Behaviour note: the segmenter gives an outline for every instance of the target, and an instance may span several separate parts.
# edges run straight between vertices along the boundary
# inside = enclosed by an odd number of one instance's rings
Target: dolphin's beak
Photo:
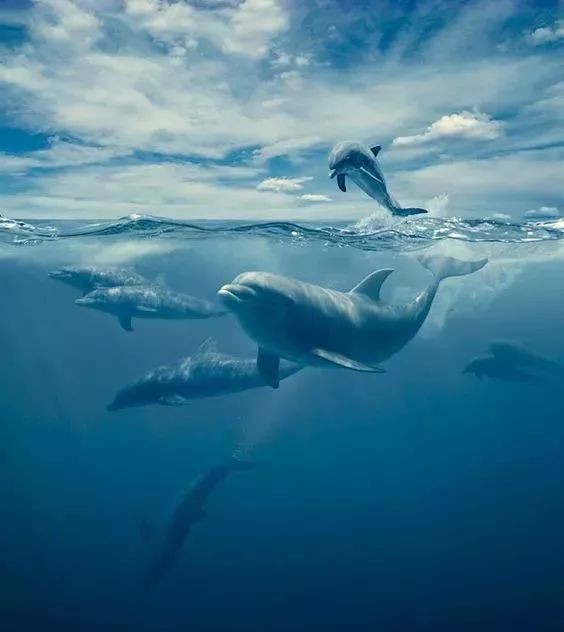
[[[95,301],[95,300],[87,296],[76,299],[74,302],[75,305],[82,306],[89,306],[96,302]]]
[[[247,286],[239,284],[226,284],[219,289],[217,294],[220,299],[227,308],[231,310],[235,309],[240,306],[246,301],[256,296],[256,292]]]

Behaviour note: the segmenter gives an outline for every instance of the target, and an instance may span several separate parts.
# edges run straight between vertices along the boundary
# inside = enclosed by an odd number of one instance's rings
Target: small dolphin
[[[48,273],[48,277],[58,280],[81,290],[84,295],[99,287],[132,286],[151,284],[148,280],[130,268],[100,268],[92,266],[85,267],[75,266],[66,266]]]
[[[357,142],[351,141],[344,141],[337,144],[332,150],[329,157],[330,178],[337,178],[338,187],[342,192],[346,192],[346,176],[350,177],[353,182],[368,195],[389,211],[393,216],[406,216],[427,213],[426,209],[414,207],[401,207],[395,199],[389,194],[385,180],[377,159],[382,146],[376,146],[369,148]]]
[[[385,269],[374,272],[347,293],[329,289],[290,278],[263,272],[248,272],[238,275],[231,284],[225,285],[217,292],[227,308],[236,315],[245,331],[258,345],[258,367],[266,382],[275,389],[279,385],[278,368],[280,357],[305,365],[338,366],[359,371],[384,372],[374,365],[387,359],[403,348],[416,334],[426,319],[441,281],[449,277],[466,275],[481,269],[488,260],[466,262],[443,256],[419,257],[420,263],[435,275],[433,282],[410,303],[397,306],[385,304],[380,300],[380,290],[383,283],[393,270]]]
[[[158,404],[172,406],[179,406],[187,404],[189,400],[235,393],[267,385],[258,371],[255,359],[242,359],[217,352],[214,341],[208,340],[202,344],[195,355],[185,358],[173,364],[161,366],[148,372],[139,379],[119,391],[107,410],[113,411],[129,407]],[[283,379],[301,370],[301,366],[283,362],[280,367],[280,378]]]
[[[472,374],[481,380],[484,376],[493,379],[510,382],[527,383],[540,383],[544,381],[542,377],[527,372],[518,367],[500,360],[494,356],[479,357],[474,359],[465,366],[462,372],[464,374]]]
[[[510,341],[495,341],[489,344],[489,349],[492,355],[500,362],[509,365],[524,367],[555,375],[562,375],[564,372],[564,367],[556,362],[544,358],[527,350],[524,346],[518,343]]]
[[[215,488],[224,481],[231,472],[254,468],[254,464],[231,458],[227,463],[214,467],[193,486],[184,493],[173,511],[172,516],[165,528],[161,540],[156,547],[155,556],[149,570],[146,580],[146,587],[150,588],[155,585],[172,566],[181,550],[192,526],[205,517],[204,508],[206,501]],[[150,531],[146,525],[142,525],[142,531],[148,535]]]
[[[124,331],[132,332],[132,318],[154,319],[203,319],[222,316],[228,312],[209,301],[200,299],[189,295],[175,293],[163,287],[157,286],[119,286],[108,288],[97,288],[83,297],[75,300],[76,305],[92,308],[117,316],[120,324]]]

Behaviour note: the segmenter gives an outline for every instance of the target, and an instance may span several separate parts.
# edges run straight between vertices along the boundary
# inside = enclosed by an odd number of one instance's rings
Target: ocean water
[[[564,617],[564,428],[561,380],[532,385],[476,378],[461,371],[474,356],[483,355],[492,339],[513,340],[548,359],[564,363],[563,227],[556,223],[513,223],[418,218],[391,225],[372,220],[349,226],[197,222],[193,225],[137,216],[116,223],[0,222],[1,344],[0,381],[1,609],[2,630],[96,631],[101,630],[282,631],[383,630],[561,630]],[[79,292],[47,277],[48,271],[64,265],[128,266],[181,292],[213,300],[219,287],[247,269],[270,271],[346,291],[376,268],[395,268],[383,289],[384,301],[405,302],[431,280],[416,258],[422,252],[476,259],[488,256],[488,266],[471,276],[444,280],[425,325],[413,341],[384,364],[386,374],[363,374],[342,370],[308,368],[284,381],[277,392],[266,387],[224,397],[196,400],[183,407],[144,406],[110,413],[105,409],[120,388],[154,367],[194,353],[205,338],[213,338],[222,352],[251,358],[257,350],[233,317],[196,321],[135,321],[135,333],[124,332],[112,316],[72,305]],[[138,532],[141,522],[161,523],[193,481],[243,448],[255,468],[231,474],[207,499],[204,519],[195,524],[169,572],[148,592],[143,586],[153,552]]]

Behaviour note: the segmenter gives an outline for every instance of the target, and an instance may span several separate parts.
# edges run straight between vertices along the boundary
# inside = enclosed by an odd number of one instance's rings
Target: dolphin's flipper
[[[381,146],[375,146],[370,148],[372,153],[373,153],[374,157],[377,157],[382,148]]]
[[[346,192],[345,174],[338,174],[337,177],[337,183],[339,188],[342,192]]]
[[[382,373],[386,373],[386,370],[381,368],[364,364],[356,361],[338,353],[323,349],[317,348],[310,351],[315,356],[333,364],[349,369],[361,372]]]
[[[178,395],[173,395],[169,396],[158,398],[158,403],[164,406],[177,407],[185,405],[189,401],[184,398]]]
[[[393,271],[393,269],[381,269],[370,274],[353,288],[349,293],[355,293],[362,294],[374,301],[380,300],[380,292],[382,284]]]
[[[268,385],[275,389],[279,388],[279,373],[280,357],[274,354],[270,354],[261,347],[259,347],[257,357],[257,368],[260,375],[267,385]]]
[[[121,326],[124,330],[128,332],[132,332],[134,331],[132,325],[131,316],[130,316],[123,315],[118,317],[119,322]]]

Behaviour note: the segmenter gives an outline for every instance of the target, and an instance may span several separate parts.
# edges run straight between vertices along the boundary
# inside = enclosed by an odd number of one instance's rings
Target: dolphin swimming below
[[[172,364],[161,366],[146,373],[139,379],[119,391],[107,410],[114,411],[129,407],[153,405],[181,406],[194,399],[204,398],[236,393],[266,385],[257,369],[256,360],[239,358],[218,352],[213,341],[206,341],[200,347],[197,353]],[[298,364],[282,363],[280,367],[280,379],[286,378],[302,369]]]
[[[231,458],[224,464],[214,467],[182,495],[163,531],[161,541],[156,545],[155,555],[146,578],[146,587],[150,588],[156,584],[170,568],[178,556],[193,525],[205,518],[204,507],[207,500],[216,487],[222,483],[231,472],[245,470],[253,468],[254,464]],[[150,531],[145,528],[145,532]]]
[[[49,277],[67,284],[80,290],[86,294],[100,287],[149,285],[150,281],[133,270],[129,268],[117,268],[113,267],[105,268],[90,266],[83,267],[79,266],[66,266],[48,273]]]
[[[510,341],[497,340],[490,343],[489,348],[491,354],[500,362],[509,365],[524,367],[549,374],[560,375],[564,375],[564,368],[561,364],[545,358],[526,349],[523,345],[516,342]]]
[[[372,273],[347,293],[325,288],[290,278],[264,272],[246,272],[236,277],[233,282],[220,288],[218,294],[227,308],[235,314],[244,330],[258,345],[257,365],[266,382],[276,389],[279,381],[278,369],[280,357],[304,365],[338,366],[359,371],[383,372],[374,365],[396,354],[415,336],[426,319],[441,281],[445,278],[470,274],[486,265],[487,259],[471,262],[436,255],[419,257],[421,264],[435,275],[433,282],[410,303],[396,306],[385,304],[380,298],[380,290],[383,283],[393,270],[385,269]]]
[[[75,300],[75,305],[91,308],[117,316],[120,324],[123,329],[129,332],[133,331],[132,324],[132,318],[152,319],[204,319],[222,316],[228,312],[211,302],[184,294],[175,293],[163,287],[153,285],[149,286],[120,286],[108,288],[97,288],[83,297]]]
[[[510,382],[527,383],[540,383],[546,380],[540,376],[530,373],[518,366],[505,362],[494,356],[486,356],[476,358],[469,362],[464,368],[462,374],[472,374],[481,380],[484,376],[493,379]]]
[[[401,207],[388,191],[385,180],[377,159],[381,146],[376,146],[369,148],[357,142],[351,141],[344,141],[337,144],[332,150],[329,157],[330,178],[337,178],[338,187],[342,192],[346,192],[346,178],[349,177],[359,188],[385,208],[394,216],[407,216],[417,214],[428,213],[425,208]]]

